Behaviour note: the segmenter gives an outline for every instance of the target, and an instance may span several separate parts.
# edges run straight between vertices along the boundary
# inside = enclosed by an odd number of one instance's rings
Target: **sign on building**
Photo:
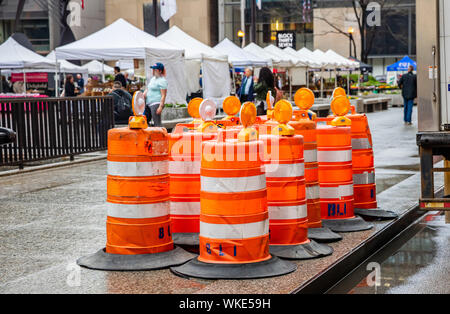
[[[294,31],[279,31],[277,32],[276,41],[277,47],[281,48],[281,49],[285,48],[290,47],[296,50],[296,39],[295,35],[296,35]]]

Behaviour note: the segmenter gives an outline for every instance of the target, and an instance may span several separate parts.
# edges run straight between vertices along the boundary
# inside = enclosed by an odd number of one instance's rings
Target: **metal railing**
[[[0,98],[0,127],[11,129],[17,134],[15,143],[0,146],[0,166],[12,166],[17,165],[22,169],[25,162],[36,161],[55,158],[69,156],[73,159],[75,155],[90,152],[107,150],[107,131],[114,127],[114,121],[113,98],[109,96],[104,97],[81,97],[59,98]]]

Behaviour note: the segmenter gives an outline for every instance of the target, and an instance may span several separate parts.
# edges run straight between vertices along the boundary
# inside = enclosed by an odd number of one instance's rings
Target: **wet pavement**
[[[294,262],[299,266],[296,272],[281,277],[247,281],[227,280],[202,280],[177,277],[168,270],[137,272],[106,272],[79,268],[74,264],[77,258],[94,252],[103,247],[106,241],[105,225],[106,219],[106,160],[89,163],[4,177],[0,181],[0,257],[0,293],[208,293],[289,293],[328,267],[390,223],[386,222],[375,222],[375,229],[363,232],[343,234],[343,241],[331,244],[335,251],[332,256],[313,260]],[[417,130],[415,126],[404,126],[402,122],[402,108],[392,108],[387,111],[368,114],[374,142],[379,204],[381,208],[403,213],[416,203],[419,197],[420,177],[418,173],[418,151],[415,140]],[[442,176],[436,175],[436,186],[442,185]]]
[[[441,213],[430,213],[423,218],[397,239],[371,257],[341,283],[332,289],[328,293],[374,294],[450,294],[450,248],[450,225],[445,224],[445,216]],[[374,281],[374,268],[368,264],[376,262],[379,266],[379,282]]]

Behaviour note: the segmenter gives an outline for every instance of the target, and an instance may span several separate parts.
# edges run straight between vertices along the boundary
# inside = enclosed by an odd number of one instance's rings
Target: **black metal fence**
[[[11,165],[17,165],[22,169],[25,162],[36,161],[67,156],[73,157],[78,154],[103,150],[107,150],[107,131],[114,127],[113,98],[109,96],[103,97],[41,98],[22,98],[18,99],[0,98],[0,126],[14,130],[16,134],[16,141],[12,144],[0,146],[0,166]]]

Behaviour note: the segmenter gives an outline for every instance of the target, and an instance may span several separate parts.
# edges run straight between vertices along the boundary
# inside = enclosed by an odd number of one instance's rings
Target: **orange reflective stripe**
[[[307,237],[308,223],[307,219],[295,219],[291,220],[270,220],[270,245],[296,245],[310,242]]]
[[[304,179],[298,180],[292,179],[294,180],[272,181],[272,180],[267,182],[267,197],[269,202],[290,201],[304,200],[306,196],[305,183]]]
[[[253,214],[267,211],[267,193],[266,189],[261,191],[237,193],[215,193],[201,192],[200,195],[201,211],[203,214],[216,215],[242,215]]]
[[[113,254],[146,254],[163,252],[173,249],[173,244],[171,235],[169,215],[163,217],[144,219],[131,219],[107,217],[106,229],[107,237],[106,252]]]
[[[262,221],[268,219],[269,216],[268,211],[258,213],[245,215],[223,216],[225,215],[209,215],[202,213],[200,216],[200,221],[205,223],[212,224],[222,224],[229,225],[244,224],[248,224]]]
[[[354,198],[355,198],[354,202],[354,206],[358,208],[365,209],[376,209],[377,207],[376,194],[376,184],[370,184],[366,185],[355,185],[354,188],[355,193]]]
[[[200,174],[204,177],[225,178],[231,178],[235,177],[237,178],[250,177],[257,176],[265,174],[265,170],[264,167],[251,167],[253,168],[241,169],[237,170],[229,169],[209,169],[201,168]]]
[[[170,194],[171,198],[174,197],[182,197],[180,196],[187,197],[191,196],[194,197],[198,197],[200,192],[200,175],[170,175]]]
[[[341,164],[327,166],[319,164],[319,182],[330,183],[334,183],[347,181],[351,181],[353,178],[353,174],[351,170],[353,165],[350,163],[339,163]]]
[[[200,228],[199,215],[171,215],[172,224],[173,228],[173,233],[199,233]]]
[[[374,160],[373,151],[371,150],[354,150],[352,154],[353,163],[353,167],[356,168],[373,168],[374,166]]]
[[[200,254],[198,258],[199,261],[210,263],[227,264],[254,263],[264,261],[269,259],[272,257],[269,253],[269,234],[263,236],[238,240],[216,239],[204,237],[200,236]]]
[[[108,155],[107,157],[107,161],[116,162],[150,162],[165,161],[167,160],[167,156],[138,156],[118,155]]]
[[[318,228],[322,227],[320,202],[317,198],[317,200],[309,200],[307,201],[308,219],[308,227],[311,228]]]
[[[134,201],[132,200],[140,201],[147,200],[164,199],[169,197],[168,175],[163,176],[145,177],[134,178],[130,177],[126,178],[110,176],[107,177],[107,189],[108,199],[118,201],[123,200]]]

